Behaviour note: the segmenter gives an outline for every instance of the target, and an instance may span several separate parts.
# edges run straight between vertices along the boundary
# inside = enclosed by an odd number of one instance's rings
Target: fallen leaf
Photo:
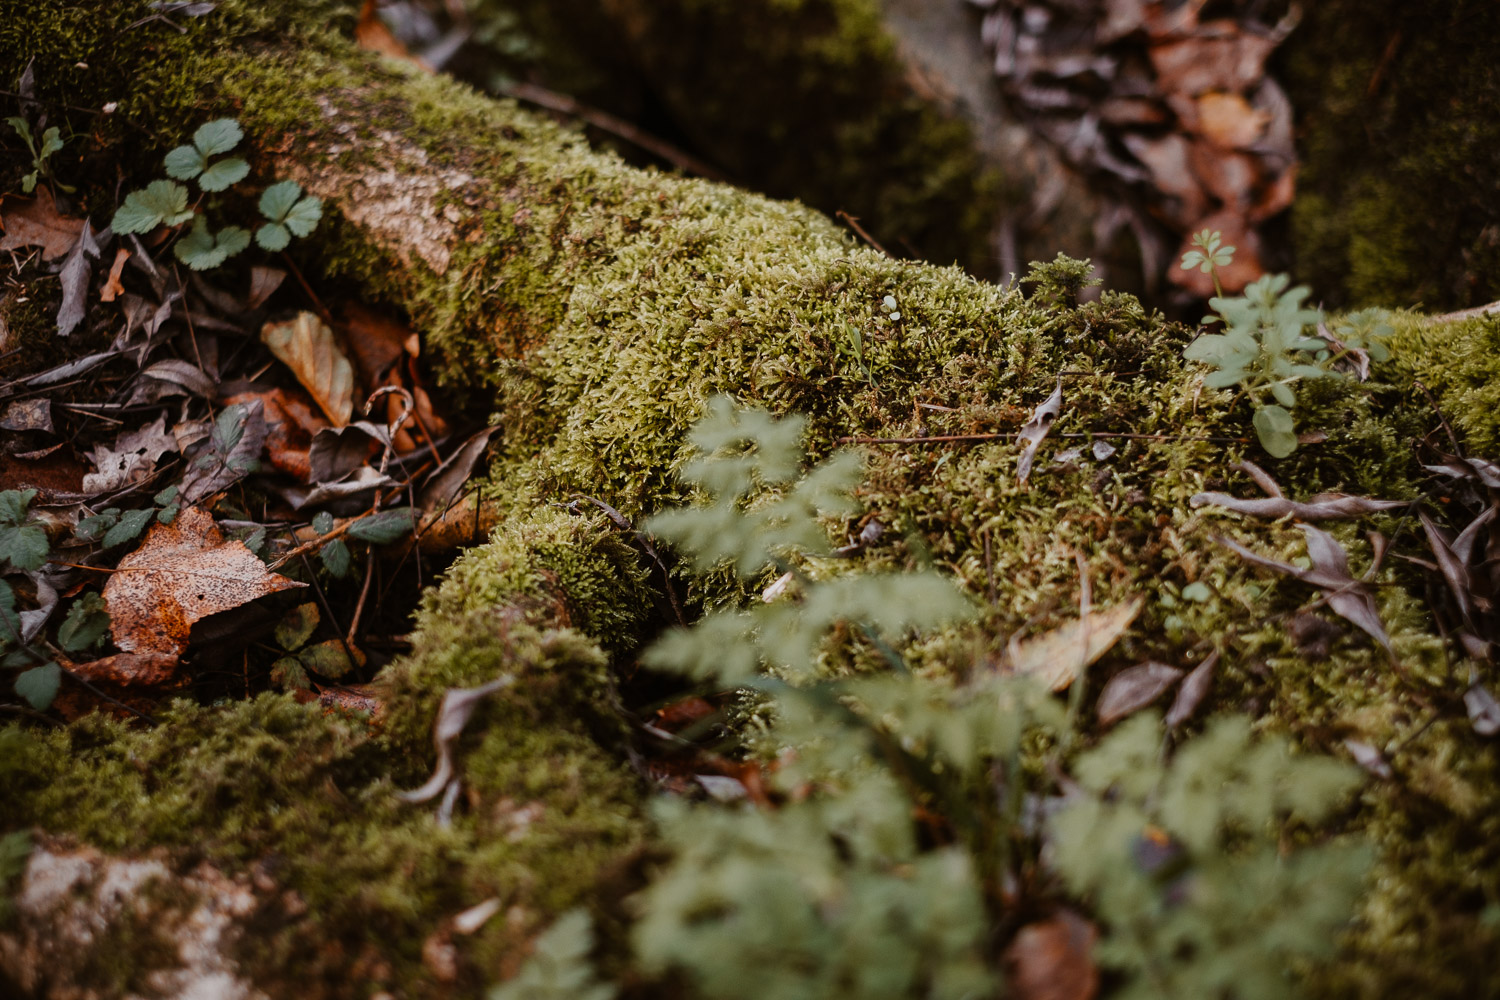
[[[1216,536],[1216,540],[1250,562],[1294,578],[1322,590],[1329,607],[1336,613],[1377,640],[1387,651],[1391,650],[1389,639],[1379,618],[1370,588],[1350,575],[1347,563],[1347,554],[1332,536],[1308,524],[1298,524],[1307,540],[1309,558],[1313,563],[1313,569],[1307,570],[1260,555],[1227,538]]]
[[[1042,403],[1037,406],[1026,423],[1018,433],[1018,441],[1025,445],[1018,462],[1017,475],[1019,483],[1024,485],[1029,478],[1037,449],[1046,436],[1052,424],[1060,412],[1062,403],[1061,382],[1060,379],[1054,392]]]
[[[1008,646],[1006,660],[1010,673],[1035,677],[1055,691],[1065,690],[1085,668],[1095,662],[1114,645],[1137,616],[1144,604],[1143,598],[1138,597],[1105,611],[1092,614],[1034,638],[1022,641],[1013,636]]]
[[[33,397],[33,398],[11,402],[0,417],[0,429],[15,431],[35,431],[52,432],[51,402],[48,398]]]
[[[1418,511],[1431,551],[1435,554],[1440,571],[1466,622],[1473,622],[1473,608],[1472,583],[1465,560],[1460,559],[1444,534],[1424,512]]]
[[[291,321],[284,323],[268,323],[262,328],[261,339],[278,359],[288,366],[336,428],[348,424],[353,408],[353,368],[337,343],[332,330],[311,312],[302,312]]]
[[[1165,718],[1165,725],[1170,729],[1175,728],[1192,716],[1208,693],[1211,685],[1213,671],[1220,657],[1219,651],[1215,650],[1197,667],[1183,681]]]
[[[187,648],[191,624],[206,616],[228,610],[271,593],[307,585],[270,572],[241,541],[227,541],[209,513],[189,505],[181,509],[170,524],[153,524],[140,548],[123,558],[103,590],[115,645],[123,651],[178,656]]]
[[[1444,455],[1442,463],[1433,465],[1424,465],[1423,469],[1460,479],[1477,480],[1489,488],[1500,489],[1500,464],[1483,459]]]
[[[257,265],[252,267],[250,291],[246,307],[252,310],[260,308],[279,287],[285,278],[287,273],[280,269]]]
[[[359,421],[342,427],[322,429],[313,435],[310,446],[311,482],[318,485],[328,485],[342,480],[369,461],[389,439],[386,428],[367,421]]]
[[[412,330],[406,324],[398,322],[356,303],[351,303],[344,308],[342,331],[362,384],[371,390],[385,383],[387,374],[407,353],[407,345],[412,337]]]
[[[337,712],[347,715],[354,715],[362,717],[372,725],[378,724],[382,703],[369,685],[330,685],[322,688],[318,694],[318,700],[326,712]]]
[[[82,321],[86,313],[88,285],[92,274],[92,268],[88,261],[88,257],[99,257],[100,249],[94,239],[91,228],[85,220],[77,241],[64,260],[59,277],[63,295],[57,316],[57,331],[60,336],[66,336]]]
[[[256,399],[247,403],[224,407],[215,420],[207,444],[199,446],[180,485],[182,500],[190,504],[225,490],[257,468],[268,433],[262,401]]]
[[[471,436],[440,466],[434,471],[423,486],[418,498],[418,506],[429,514],[449,506],[458,496],[472,475],[474,467],[484,454],[491,438],[499,431],[499,427],[488,427]]]
[[[166,453],[178,451],[177,439],[165,431],[165,415],[160,415],[153,424],[120,434],[112,448],[97,444],[88,455],[98,471],[84,476],[83,491],[91,495],[118,490],[148,477],[155,469],[156,462]]]
[[[1306,502],[1297,502],[1278,497],[1244,499],[1217,492],[1206,492],[1192,496],[1189,502],[1194,507],[1213,505],[1247,515],[1272,519],[1290,516],[1303,521],[1316,521],[1336,519],[1355,518],[1373,513],[1410,506],[1408,501],[1380,500],[1334,493],[1316,495]]]
[[[405,45],[401,43],[379,17],[376,0],[365,0],[355,29],[355,37],[358,47],[415,65],[429,72],[431,68],[424,60],[411,54]]]
[[[107,303],[112,302],[125,291],[120,279],[124,265],[131,255],[130,250],[119,246],[105,283],[100,293],[100,301]]]
[[[15,202],[15,208],[0,202],[0,226],[5,233],[0,239],[0,250],[13,250],[28,246],[41,246],[43,260],[51,260],[67,255],[79,239],[86,220],[59,215],[53,194],[48,187],[38,187],[35,200]]]
[[[1007,984],[1017,1000],[1092,1000],[1098,992],[1099,974],[1091,954],[1099,933],[1094,925],[1070,910],[1063,909],[1048,919],[1023,926],[1005,952],[1004,960],[1010,974]]]
[[[1372,745],[1355,739],[1345,739],[1344,745],[1358,765],[1369,774],[1388,781],[1394,777],[1393,771],[1381,752]]]
[[[211,399],[217,394],[216,382],[195,365],[185,360],[168,358],[154,363],[140,372],[141,377],[156,383],[167,383],[171,388],[164,386],[153,387],[148,384],[138,385],[139,394],[132,392],[131,403],[147,400],[154,401],[166,395],[183,395],[184,391],[205,399]]]
[[[505,675],[473,689],[450,688],[445,691],[434,725],[434,744],[438,753],[438,762],[430,779],[418,789],[396,793],[406,802],[418,803],[430,800],[443,791],[454,778],[451,744],[462,732],[480,701],[489,695],[514,684],[515,676]]]
[[[265,453],[272,466],[295,477],[303,483],[311,483],[310,447],[313,435],[328,428],[327,422],[315,413],[307,403],[279,388],[263,391],[238,393],[225,398],[226,404],[247,404],[256,399],[260,402],[268,431],[265,442]]]
[[[1197,97],[1198,131],[1215,145],[1226,150],[1250,148],[1260,138],[1270,120],[1270,114],[1253,108],[1247,100],[1238,93],[1210,92]],[[1248,196],[1248,186],[1243,193]]]
[[[1464,698],[1466,709],[1474,731],[1479,735],[1488,737],[1500,732],[1500,703],[1492,693],[1482,685],[1474,684],[1466,692]]]
[[[71,671],[77,676],[93,682],[107,682],[112,684],[149,686],[165,682],[175,673],[179,657],[179,653],[163,652],[125,652],[74,665]]]
[[[1203,37],[1206,31],[1199,35],[1152,46],[1148,53],[1159,84],[1163,90],[1194,97],[1214,91],[1241,93],[1258,84],[1264,76],[1264,63],[1276,44],[1275,40],[1243,32],[1231,22],[1215,22],[1215,28],[1224,27],[1224,37]]]
[[[1110,679],[1099,696],[1096,708],[1099,724],[1107,726],[1151,704],[1184,675],[1182,670],[1157,661],[1147,661],[1120,672]]]

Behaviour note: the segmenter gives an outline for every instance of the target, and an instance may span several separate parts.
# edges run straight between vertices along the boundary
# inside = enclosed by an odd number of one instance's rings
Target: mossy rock
[[[22,822],[125,851],[165,845],[246,864],[271,855],[313,907],[320,938],[350,943],[314,955],[282,936],[247,958],[254,968],[341,969],[349,979],[435,996],[456,986],[433,981],[418,952],[439,921],[493,893],[523,898],[523,917],[462,948],[473,976],[513,969],[519,941],[540,922],[593,891],[647,834],[609,715],[608,651],[621,663],[652,624],[648,579],[605,519],[563,508],[583,494],[635,518],[689,499],[673,474],[689,454],[684,435],[713,393],[809,418],[809,451],[821,458],[849,434],[906,439],[866,448],[867,478],[857,499],[887,531],[843,570],[938,565],[984,604],[978,629],[930,636],[908,650],[917,671],[934,679],[960,676],[1017,634],[1070,619],[1084,574],[1099,608],[1142,596],[1142,614],[1087,683],[1147,658],[1187,666],[1215,646],[1224,651],[1211,708],[1255,707],[1264,727],[1292,732],[1308,749],[1341,755],[1346,737],[1385,747],[1398,779],[1372,783],[1342,828],[1371,835],[1383,855],[1341,957],[1309,980],[1324,996],[1483,995],[1498,934],[1486,908],[1500,899],[1497,747],[1475,736],[1459,704],[1469,664],[1448,659],[1416,567],[1389,561],[1379,574],[1378,603],[1397,661],[1333,619],[1326,655],[1292,639],[1287,626],[1313,592],[1246,566],[1216,535],[1283,559],[1303,556],[1302,536],[1291,524],[1259,524],[1190,502],[1201,491],[1253,492],[1236,463],[1253,456],[1297,499],[1329,489],[1412,501],[1429,485],[1411,443],[1438,427],[1433,398],[1475,449],[1496,441],[1494,317],[1437,325],[1418,315],[1396,316],[1393,355],[1366,384],[1328,378],[1303,386],[1298,429],[1323,435],[1280,462],[1258,452],[1245,403],[1201,385],[1201,371],[1180,358],[1193,333],[1114,293],[1080,308],[1062,294],[1029,300],[951,269],[899,262],[858,246],[820,214],[719,185],[632,169],[507,103],[357,52],[334,31],[279,44],[263,26],[300,20],[295,7],[222,5],[147,83],[181,122],[155,122],[167,148],[204,118],[234,113],[246,127],[257,179],[291,175],[325,199],[325,225],[301,252],[307,269],[408,310],[447,386],[495,409],[501,447],[486,489],[502,515],[496,542],[467,556],[425,605],[418,652],[384,680],[389,719],[376,734],[275,697],[224,707],[175,706],[152,731],[92,720],[51,736],[14,736],[3,777]],[[431,766],[424,740],[444,686],[473,684],[510,670],[527,697],[490,704],[461,749],[475,799],[447,831],[393,798]],[[1028,484],[1017,483],[1014,433],[1061,381],[1065,406]],[[38,56],[38,81],[78,60],[116,60],[125,79],[146,53],[97,37],[90,48]],[[501,801],[535,797],[560,825],[550,839],[509,841]],[[682,577],[694,606],[738,597],[721,577]],[[358,948],[376,935],[398,952],[385,979],[372,975]],[[1361,573],[1372,556],[1353,524],[1334,529]],[[57,1],[36,15],[59,23],[85,16]],[[998,435],[980,443],[930,439],[973,432]],[[1392,516],[1369,522],[1391,538],[1404,527]],[[31,55],[11,38],[0,62]],[[162,150],[141,151],[141,181]],[[1112,442],[1115,453],[1094,458],[1093,441]]]

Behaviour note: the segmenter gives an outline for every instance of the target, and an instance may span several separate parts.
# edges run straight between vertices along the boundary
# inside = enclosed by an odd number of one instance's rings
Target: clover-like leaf
[[[176,226],[193,218],[194,213],[187,208],[188,192],[186,188],[170,180],[157,180],[148,185],[145,189],[129,193],[124,203],[112,219],[111,226],[115,234],[146,233],[160,225]]]
[[[61,677],[61,668],[54,662],[50,662],[25,671],[18,675],[14,683],[15,692],[38,711],[44,711],[50,706],[59,689]]]
[[[203,190],[211,192],[223,191],[244,178],[249,172],[249,165],[243,158],[233,157],[217,161],[208,166],[198,177],[198,183]]]
[[[183,145],[170,150],[164,158],[164,166],[169,177],[181,180],[186,180],[198,176],[208,167],[207,158],[192,145]]]
[[[1297,445],[1293,419],[1289,411],[1278,405],[1266,405],[1257,409],[1253,418],[1253,424],[1262,445],[1268,453],[1277,458],[1285,457],[1293,452]]]
[[[259,227],[255,233],[255,242],[264,249],[271,252],[278,252],[286,248],[290,242],[291,234],[285,226],[277,223],[268,223]]]
[[[248,231],[236,226],[228,226],[216,234],[210,231],[205,220],[199,216],[189,234],[179,241],[174,249],[177,258],[194,270],[206,270],[219,266],[232,256],[242,251],[249,245],[250,235]]]
[[[207,122],[196,130],[193,137],[193,144],[205,157],[227,152],[235,147],[243,137],[243,131],[236,120],[228,118]]]

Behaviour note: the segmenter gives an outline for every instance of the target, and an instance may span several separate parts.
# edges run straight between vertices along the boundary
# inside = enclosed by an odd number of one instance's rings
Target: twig
[[[294,261],[286,251],[282,251],[281,256],[304,291],[309,298],[315,310],[324,323],[331,328],[335,325],[332,316],[311,287]]]
[[[856,233],[872,247],[887,257],[895,258],[888,250],[871,236],[860,224],[857,218],[842,210],[836,211],[836,217],[848,224]]]
[[[363,611],[366,605],[372,582],[375,564],[375,555],[373,551],[368,554],[366,574],[357,605],[353,614],[348,632],[346,643],[352,645],[355,641]]]
[[[288,552],[267,567],[271,571],[275,571],[293,559],[302,557],[311,552],[320,550],[323,546],[345,534],[356,523],[381,511],[373,509],[332,528],[329,532],[299,546]]]
[[[530,82],[518,82],[498,89],[506,96],[523,101],[566,115],[578,118],[602,130],[618,137],[692,174],[719,181],[728,180],[721,172],[690,154],[645,132],[628,121],[582,103],[571,97]]]
[[[877,437],[847,436],[835,439],[836,444],[916,444],[973,441],[987,441],[1012,438],[1016,436],[1015,432],[960,435],[941,435],[921,437]],[[1049,435],[1056,438],[1111,438],[1126,439],[1192,441],[1230,443],[1246,443],[1249,439],[1240,437],[1157,434],[1118,432],[1068,432]]]

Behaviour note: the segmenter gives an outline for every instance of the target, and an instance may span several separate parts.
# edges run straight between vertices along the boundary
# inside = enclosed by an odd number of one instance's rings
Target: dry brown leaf
[[[116,646],[127,652],[165,654],[176,658],[187,646],[191,624],[206,616],[235,608],[259,597],[290,588],[307,586],[273,573],[240,541],[227,541],[209,513],[195,507],[183,507],[171,524],[153,524],[140,548],[123,559],[102,592],[111,618],[111,633]]]
[[[1106,726],[1145,707],[1153,702],[1184,674],[1182,670],[1156,661],[1148,661],[1122,671],[1111,678],[1101,693],[1096,708],[1099,723]]]
[[[1184,680],[1165,718],[1165,725],[1170,729],[1174,728],[1191,717],[1206,696],[1211,686],[1212,674],[1220,656],[1219,650],[1215,650],[1197,667]]]
[[[1032,469],[1037,449],[1048,433],[1052,424],[1060,412],[1062,403],[1061,383],[1060,379],[1054,392],[1033,411],[1030,418],[1018,433],[1018,440],[1024,447],[1018,461],[1017,478],[1019,483],[1025,485]]]
[[[1114,645],[1140,612],[1145,599],[1137,597],[1131,600],[1059,627],[1043,635],[1022,641],[1014,636],[1008,646],[1006,660],[1010,673],[1035,677],[1055,691],[1065,690],[1085,668],[1096,661]]]
[[[1151,176],[1151,183],[1159,191],[1175,200],[1176,204],[1168,208],[1171,221],[1179,227],[1185,229],[1201,218],[1208,208],[1207,200],[1191,166],[1191,143],[1184,136],[1174,135],[1152,138],[1135,133],[1127,133],[1122,136],[1122,141],[1131,154],[1146,167]]]
[[[171,678],[177,667],[179,654],[166,652],[125,652],[88,662],[73,665],[72,671],[75,675],[91,682],[105,682],[113,684],[147,686],[159,684]]]
[[[97,444],[87,455],[99,471],[85,476],[82,485],[85,493],[95,494],[113,491],[143,480],[155,471],[156,464],[165,453],[178,451],[177,440],[165,431],[165,415],[160,415],[153,424],[122,433],[112,448]]]
[[[285,271],[267,266],[256,265],[252,267],[250,292],[246,304],[247,308],[252,310],[260,308],[279,287],[287,275]]]
[[[1197,97],[1198,131],[1215,145],[1223,149],[1244,149],[1253,146],[1263,134],[1271,118],[1271,113],[1254,109],[1244,97],[1236,93],[1210,92]]]
[[[37,188],[36,199],[11,203],[0,203],[0,227],[5,233],[0,239],[0,250],[13,250],[28,246],[41,246],[43,260],[52,260],[67,254],[79,239],[85,220],[60,215],[57,210],[53,194],[46,186]]]
[[[474,688],[449,688],[445,691],[434,725],[434,742],[438,755],[438,762],[431,779],[418,789],[397,793],[398,797],[408,802],[419,803],[434,798],[456,779],[451,750],[452,744],[462,732],[477,706],[487,696],[514,684],[515,676],[506,675]]]
[[[291,321],[284,323],[268,323],[262,328],[261,339],[278,359],[288,366],[334,425],[339,428],[347,424],[352,414],[354,383],[352,366],[335,339],[333,331],[311,312],[302,312]]]
[[[424,60],[411,54],[379,17],[376,0],[365,0],[355,30],[356,43],[360,48],[376,52],[395,59],[413,64],[431,73],[433,68]]]
[[[1219,506],[1235,512],[1259,517],[1280,518],[1289,515],[1303,521],[1357,518],[1368,514],[1410,506],[1408,501],[1379,500],[1336,493],[1318,494],[1305,503],[1297,502],[1278,497],[1244,499],[1217,492],[1204,492],[1190,498],[1190,505],[1195,508],[1207,505]]]
[[[408,352],[408,344],[414,337],[412,330],[405,324],[396,321],[356,303],[352,303],[344,308],[342,332],[362,385],[369,391],[387,383],[387,374]]]
[[[1010,974],[1008,984],[1017,1000],[1092,1000],[1098,992],[1099,974],[1090,954],[1098,935],[1094,924],[1065,908],[1046,920],[1028,924],[1019,931],[1005,953],[1005,961]]]
[[[1213,22],[1213,26],[1203,25],[1199,35],[1152,46],[1148,55],[1162,90],[1195,97],[1213,91],[1243,92],[1253,87],[1264,77],[1264,63],[1277,43],[1272,39],[1243,32],[1232,22]],[[1222,37],[1202,37],[1211,31]]]
[[[260,400],[263,406],[263,415],[268,431],[265,443],[265,453],[272,466],[295,477],[301,482],[311,483],[311,471],[309,453],[312,435],[328,426],[327,421],[313,412],[312,408],[301,398],[290,394],[279,388],[263,391],[239,393],[222,400],[227,405]]]
[[[104,285],[100,292],[100,301],[107,303],[114,301],[116,297],[124,292],[124,288],[120,280],[124,265],[131,255],[130,251],[123,247],[119,247]]]

